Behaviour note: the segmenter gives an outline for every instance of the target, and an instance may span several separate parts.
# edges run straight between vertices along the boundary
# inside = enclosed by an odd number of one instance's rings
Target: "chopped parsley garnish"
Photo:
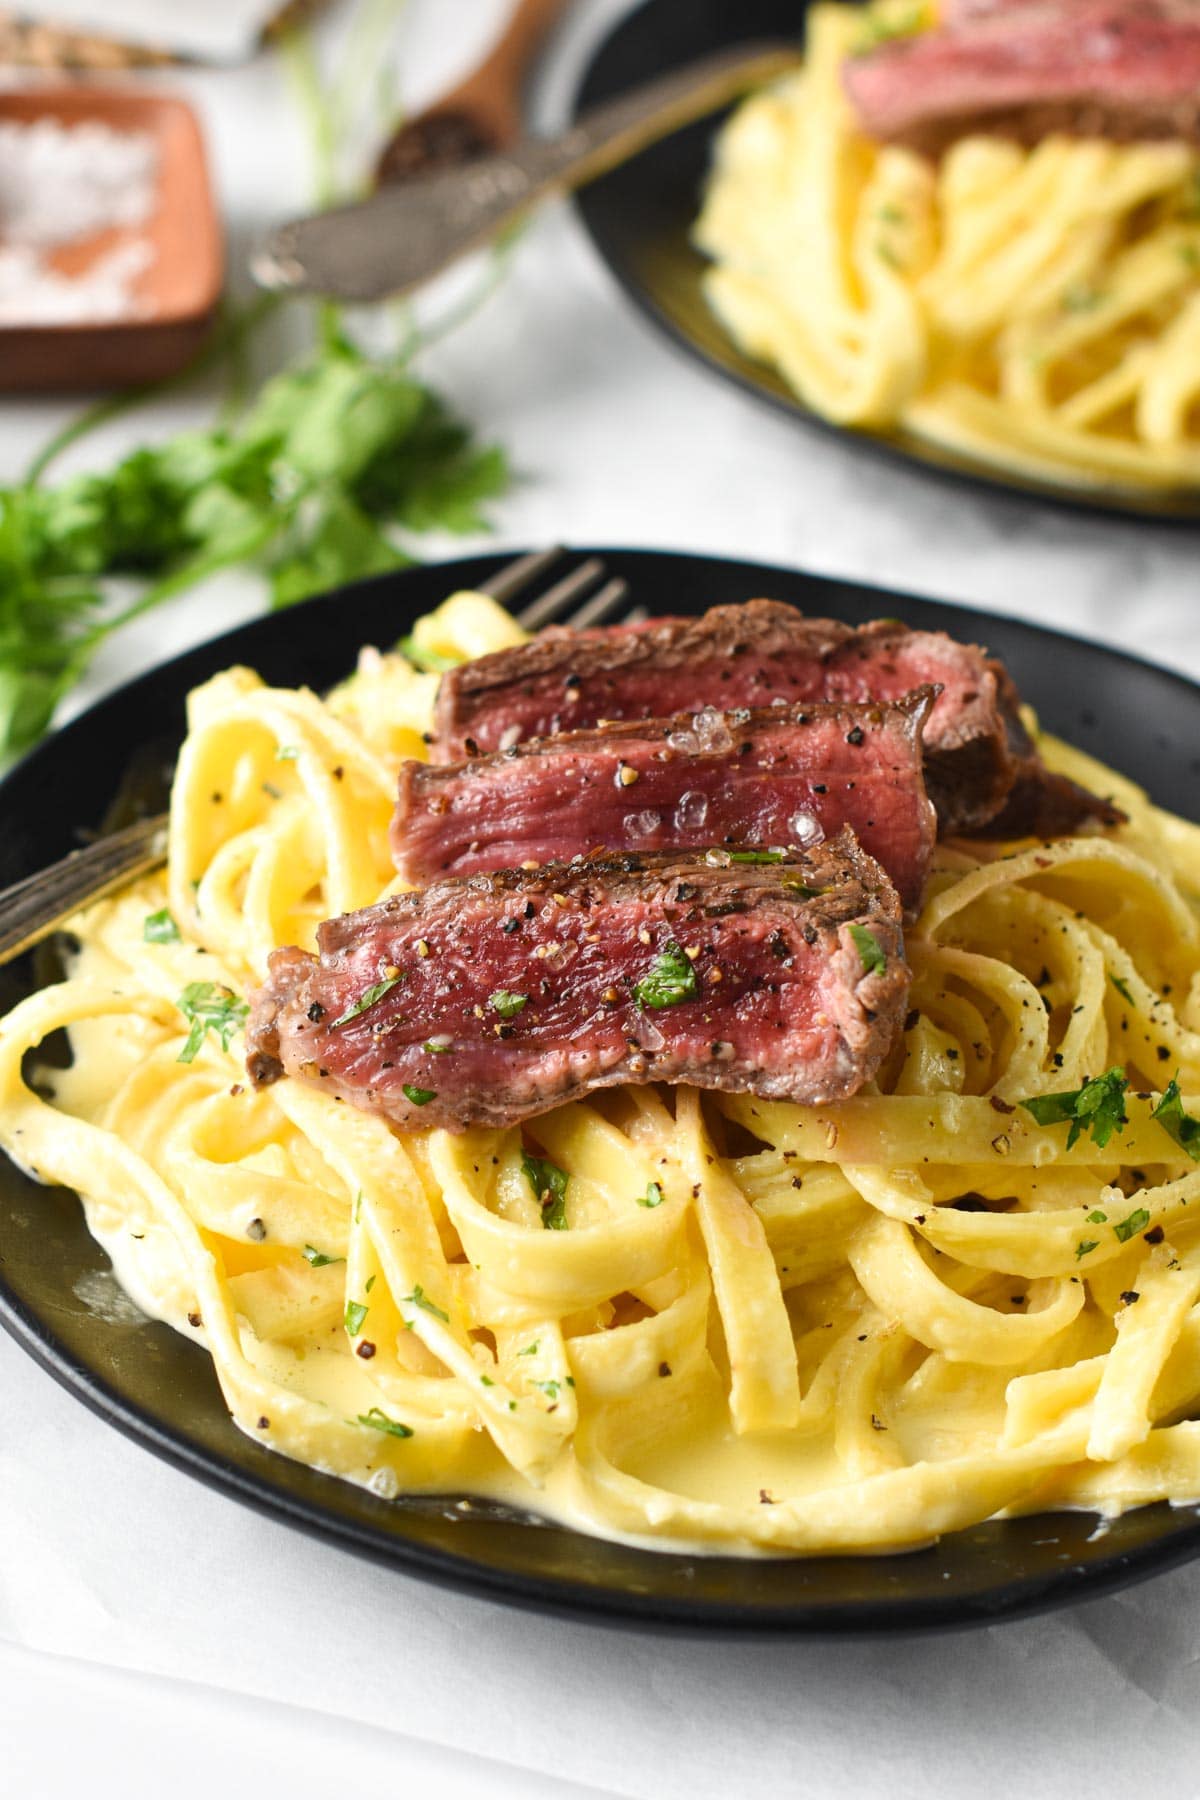
[[[1119,1067],[1113,1067],[1100,1076],[1087,1081],[1077,1090],[1035,1097],[1018,1103],[1042,1126],[1071,1121],[1066,1148],[1070,1150],[1083,1132],[1090,1131],[1097,1148],[1105,1148],[1115,1130],[1119,1133],[1127,1122],[1124,1099],[1129,1083]]]
[[[411,1104],[415,1106],[424,1106],[437,1097],[435,1091],[422,1088],[405,1082],[402,1087],[402,1092]]]
[[[232,1036],[248,1017],[249,1005],[226,986],[211,982],[194,982],[187,986],[176,1002],[179,1009],[190,1023],[189,1035],[177,1060],[182,1063],[191,1063],[198,1054],[207,1032],[211,1030],[218,1036],[223,1050],[228,1050]]]
[[[915,4],[903,12],[896,11],[883,15],[870,8],[865,9],[858,36],[851,50],[851,55],[862,55],[895,38],[915,35],[926,25],[924,6],[917,0]]]
[[[369,1308],[364,1304],[354,1301],[347,1301],[345,1309],[344,1320],[345,1328],[349,1336],[354,1337],[358,1335],[368,1314]]]
[[[179,928],[167,907],[146,916],[143,925],[143,942],[162,944],[179,942],[181,937]]]
[[[536,1158],[522,1151],[522,1169],[542,1210],[542,1224],[545,1229],[562,1230],[569,1228],[564,1209],[569,1178],[566,1172],[549,1160]]]
[[[404,971],[397,971],[396,973],[385,977],[365,990],[363,994],[340,1015],[331,1022],[331,1029],[336,1028],[359,1016],[373,1006],[404,978]]]
[[[539,1348],[539,1339],[532,1342],[516,1353],[520,1356],[531,1356],[536,1354]]]
[[[670,942],[654,958],[647,973],[635,984],[634,995],[638,1005],[657,1010],[668,1008],[697,998],[698,991],[695,971],[684,951],[675,942]]]
[[[887,956],[874,934],[868,928],[855,924],[849,924],[848,930],[860,957],[864,973],[884,972],[887,965]]]
[[[783,861],[786,853],[782,850],[746,850],[729,852],[729,862],[737,864],[774,864]]]
[[[445,1323],[449,1323],[449,1315],[426,1296],[421,1285],[416,1284],[412,1292],[408,1295],[400,1297],[402,1303],[407,1302],[436,1317]]]
[[[1097,1208],[1087,1215],[1087,1222],[1092,1223],[1106,1223],[1108,1220],[1108,1215]]]
[[[552,1401],[557,1401],[560,1391],[560,1382],[554,1379],[543,1381],[533,1381],[531,1385],[548,1396]]]
[[[520,1013],[528,1003],[528,995],[502,990],[497,990],[489,996],[489,1006],[504,1019],[509,1019]]]
[[[1138,1208],[1123,1221],[1114,1224],[1114,1231],[1119,1241],[1126,1242],[1150,1224],[1151,1215],[1146,1208]]]
[[[793,877],[784,876],[781,883],[782,887],[789,892],[794,893],[801,899],[810,899],[818,897],[825,891],[821,889],[813,887]]]
[[[448,655],[433,648],[418,645],[412,636],[408,636],[397,643],[397,649],[416,668],[427,673],[440,673],[458,666],[463,658]]]
[[[649,1183],[645,1194],[637,1197],[637,1204],[642,1207],[650,1209],[656,1208],[663,1203],[665,1197],[661,1184],[653,1181]]]
[[[1098,1247],[1099,1240],[1082,1240],[1075,1246],[1075,1254],[1077,1262]]]
[[[1200,1120],[1195,1119],[1184,1110],[1177,1076],[1170,1081],[1153,1113],[1152,1117],[1193,1161],[1200,1161]]]
[[[301,1253],[312,1268],[320,1268],[344,1262],[346,1258],[338,1256],[331,1256],[320,1251],[310,1244],[306,1244]]]
[[[275,753],[275,761],[294,761],[300,756],[299,745],[279,745]]]
[[[432,1055],[447,1055],[453,1053],[453,1044],[436,1040],[428,1040],[423,1043],[422,1048],[425,1053]]]
[[[411,1438],[414,1434],[411,1427],[401,1422],[391,1419],[377,1406],[369,1409],[368,1413],[357,1416],[357,1422],[362,1425],[401,1439]]]
[[[1132,1006],[1135,1002],[1126,981],[1122,978],[1110,973],[1109,978],[1113,986],[1125,1001]]]

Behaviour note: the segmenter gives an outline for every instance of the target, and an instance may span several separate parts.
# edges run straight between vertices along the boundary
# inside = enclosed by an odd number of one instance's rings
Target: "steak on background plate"
[[[969,132],[998,133],[1032,145],[1055,131],[1125,140],[1181,137],[1200,143],[1200,9],[1193,0],[977,0],[954,0],[938,29],[888,42],[845,63],[844,83],[861,127],[869,136],[935,154]]]
[[[402,767],[391,842],[396,868],[414,886],[445,876],[568,860],[587,851],[703,850],[708,847],[812,845],[848,826],[896,885],[908,914],[919,909],[937,829],[922,773],[921,729],[936,700],[936,689],[924,688],[898,702],[793,704],[723,713],[713,710],[645,722],[623,721],[531,740],[455,764],[405,763]]]
[[[509,1125],[601,1087],[657,1081],[733,1090],[810,1105],[848,1097],[875,1074],[903,1021],[910,977],[904,957],[898,896],[883,872],[846,831],[827,844],[742,863],[721,850],[696,858],[673,854],[627,855],[443,881],[322,924],[315,957],[293,947],[272,953],[268,980],[254,997],[246,1063],[256,1087],[289,1074],[409,1128]]]

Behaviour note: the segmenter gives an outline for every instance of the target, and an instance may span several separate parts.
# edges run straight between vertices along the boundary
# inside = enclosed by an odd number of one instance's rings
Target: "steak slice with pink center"
[[[936,834],[936,817],[922,778],[921,730],[937,696],[927,687],[897,703],[795,705],[678,715],[645,723],[625,721],[529,741],[457,764],[404,764],[391,840],[397,870],[415,886],[448,875],[567,860],[589,851],[810,846],[850,825],[864,849],[886,869],[910,915],[918,911]]]
[[[1017,711],[1016,694],[1005,670],[976,646],[957,643],[944,633],[915,631],[892,619],[854,628],[834,620],[808,618],[787,604],[761,599],[711,609],[700,617],[576,632],[559,627],[544,632],[524,645],[482,657],[445,673],[439,688],[430,754],[435,762],[456,762],[533,738],[598,726],[603,720],[654,720],[676,713],[823,702],[840,704],[898,700],[923,687],[941,688],[923,728],[926,785],[943,836],[982,831],[998,816],[1019,778],[1036,785],[1043,767]],[[1076,823],[1121,817],[1111,807],[1076,787]]]
[[[1005,5],[959,0],[939,29],[888,43],[846,62],[843,81],[863,129],[868,135],[936,154],[956,138],[973,131],[999,132],[1031,144],[1055,131],[1127,139],[1181,137],[1200,142],[1200,9],[1190,0],[1024,0]]]
[[[896,892],[879,867],[848,833],[810,851],[753,853],[767,860],[737,861],[724,851],[693,859],[671,854],[631,855],[449,880],[323,924],[317,957],[291,948],[272,954],[268,981],[254,998],[246,1064],[256,1086],[289,1074],[409,1128],[509,1125],[601,1087],[657,1081],[742,1091],[809,1105],[848,1097],[875,1074],[901,1026],[909,985]]]

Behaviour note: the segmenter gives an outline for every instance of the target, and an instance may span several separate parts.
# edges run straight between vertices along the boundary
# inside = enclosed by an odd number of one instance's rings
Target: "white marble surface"
[[[824,1796],[1088,1795],[1100,1791],[1195,1795],[1200,1729],[1200,1571],[1185,1572],[1051,1618],[950,1638],[863,1645],[727,1645],[631,1636],[506,1611],[387,1574],[233,1506],[117,1437],[0,1338],[0,1790],[50,1796],[75,1792],[84,1773],[93,1794],[159,1792],[164,1768],[184,1771],[179,1791],[342,1792],[377,1773],[450,1796],[607,1792],[653,1800],[766,1793]],[[428,371],[513,457],[519,483],[497,510],[496,547],[555,540],[688,548],[787,562],[962,600],[1113,641],[1200,677],[1200,611],[1193,538],[1176,530],[1104,521],[943,486],[794,427],[671,352],[625,304],[567,208],[552,209],[528,233],[508,280],[484,311],[430,357]],[[252,231],[305,201],[304,149],[274,62],[266,59],[235,75],[172,77],[202,110],[236,261]],[[85,696],[250,614],[260,602],[254,583],[228,576],[108,644]],[[406,93],[417,102],[468,63],[504,12],[503,0],[411,0],[401,26]],[[559,118],[589,49],[627,0],[579,0],[546,70],[537,101],[543,119]],[[209,395],[158,403],[88,443],[76,467],[209,414]],[[44,401],[0,404],[0,475],[15,475],[68,409]]]

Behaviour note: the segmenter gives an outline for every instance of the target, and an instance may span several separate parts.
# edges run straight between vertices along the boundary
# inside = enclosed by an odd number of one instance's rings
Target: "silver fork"
[[[105,836],[0,892],[0,966],[48,936],[88,902],[98,899],[166,862],[167,816],[164,812]],[[506,607],[532,589],[536,594],[515,614],[518,624],[530,631],[555,621],[579,629],[614,617],[627,598],[628,584],[621,578],[606,578],[605,564],[598,558],[589,558],[537,592],[566,554],[562,547],[554,547],[507,562],[478,587]],[[624,623],[646,618],[644,607],[623,612]]]

